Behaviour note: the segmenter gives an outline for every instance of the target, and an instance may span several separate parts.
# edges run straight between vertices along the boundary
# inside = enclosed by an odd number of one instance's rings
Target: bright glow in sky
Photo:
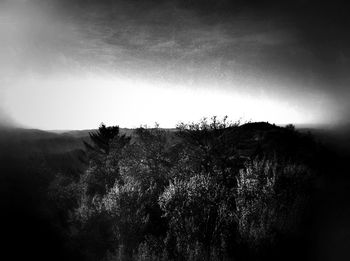
[[[320,107],[325,103],[313,104],[313,108],[305,108],[297,106],[262,95],[253,96],[228,89],[218,90],[214,92],[208,88],[199,88],[195,89],[161,82],[148,82],[138,79],[125,79],[106,74],[101,75],[86,74],[82,77],[66,76],[41,78],[35,77],[21,81],[6,94],[6,106],[11,115],[18,121],[27,126],[44,129],[76,129],[95,128],[102,122],[111,125],[119,125],[123,127],[137,127],[144,123],[152,127],[156,121],[162,127],[173,127],[181,121],[196,121],[203,117],[209,117],[215,115],[221,117],[228,115],[231,120],[256,121],[266,121],[283,124],[291,122],[296,123],[313,123],[322,120],[322,113],[326,113]],[[311,112],[307,115],[305,111]]]
[[[228,115],[231,121],[267,121],[278,124],[310,124],[335,123],[348,119],[350,93],[348,87],[350,80],[348,71],[350,61],[340,39],[334,42],[339,44],[319,51],[319,46],[329,46],[328,35],[320,35],[314,39],[309,39],[310,33],[303,23],[298,27],[291,26],[301,18],[290,13],[287,18],[276,11],[273,16],[263,11],[255,13],[249,8],[232,14],[208,11],[208,17],[196,7],[187,9],[173,1],[128,1],[124,0],[83,2],[51,0],[30,0],[26,1],[0,1],[0,94],[0,123],[11,122],[11,118],[20,125],[31,128],[49,129],[85,129],[96,128],[102,121],[106,124],[132,128],[145,124],[153,126],[156,121],[162,127],[173,127],[180,122],[197,121],[204,117]],[[319,44],[321,38],[325,43]]]

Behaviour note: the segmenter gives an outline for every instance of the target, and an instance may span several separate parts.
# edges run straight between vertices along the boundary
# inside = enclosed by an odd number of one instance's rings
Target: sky
[[[337,124],[349,121],[350,101],[350,40],[349,19],[343,1],[321,1],[223,0],[35,0],[0,0],[0,125],[12,125],[49,130],[86,129],[96,128],[101,123],[133,128],[146,124],[150,126],[157,122],[163,127],[173,127],[181,121],[190,122],[215,115],[222,117],[226,115],[233,121],[267,121],[278,124]]]

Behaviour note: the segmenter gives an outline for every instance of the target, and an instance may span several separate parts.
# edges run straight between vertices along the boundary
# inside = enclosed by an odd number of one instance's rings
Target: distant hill
[[[340,124],[336,125],[312,126],[300,126],[297,130],[304,133],[309,132],[313,135],[316,140],[323,144],[330,149],[343,156],[350,154],[350,124]]]
[[[88,129],[84,130],[72,130],[56,131],[52,131],[52,133],[58,134],[71,137],[80,138],[87,138],[89,137],[89,133],[98,131],[96,130],[98,129]],[[135,129],[124,128],[120,128],[120,133],[123,134],[130,136],[133,134],[134,130]]]
[[[48,169],[48,171],[57,172],[64,172],[71,173],[83,170],[84,149],[85,149],[83,141],[88,140],[88,136],[75,137],[74,135],[62,134],[34,129],[10,128],[0,129],[0,160],[2,163],[1,169],[3,174],[9,176],[24,172],[28,168],[35,168],[39,167]]]

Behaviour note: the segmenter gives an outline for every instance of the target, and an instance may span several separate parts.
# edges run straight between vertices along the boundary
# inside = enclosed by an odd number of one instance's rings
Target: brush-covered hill
[[[161,249],[175,255],[192,255],[190,244],[200,248],[199,242],[207,244],[209,249],[215,249],[217,243],[229,245],[236,251],[220,250],[238,260],[253,260],[249,248],[253,241],[269,242],[269,234],[264,234],[264,225],[247,232],[231,218],[240,213],[235,210],[236,196],[237,186],[237,179],[247,178],[252,185],[259,180],[254,173],[270,173],[275,162],[280,170],[288,173],[293,170],[298,170],[296,176],[290,176],[276,187],[280,194],[272,194],[271,201],[264,201],[266,189],[260,191],[258,187],[253,187],[258,196],[254,198],[257,208],[247,209],[255,217],[264,216],[268,212],[256,212],[265,204],[271,212],[282,211],[274,206],[284,206],[276,198],[288,199],[288,214],[295,213],[294,198],[309,194],[313,203],[307,210],[308,216],[295,239],[281,230],[284,237],[278,245],[282,250],[273,249],[274,243],[264,250],[267,258],[275,250],[276,259],[283,256],[285,260],[300,259],[305,250],[312,256],[320,246],[330,252],[335,251],[334,247],[327,245],[324,237],[328,237],[339,246],[345,246],[346,240],[341,240],[327,228],[339,228],[340,223],[343,230],[350,233],[350,227],[346,225],[348,214],[344,214],[339,222],[330,217],[330,213],[350,212],[345,201],[350,183],[345,159],[349,158],[342,148],[349,136],[346,131],[340,131],[310,129],[299,131],[292,126],[282,127],[264,122],[247,123],[242,125],[217,125],[206,122],[197,124],[181,125],[177,130],[155,128],[119,129],[118,138],[99,140],[111,147],[109,154],[97,149],[94,153],[88,152],[84,142],[96,146],[90,138],[89,133],[99,134],[99,130],[53,132],[15,128],[0,129],[0,206],[3,212],[1,224],[7,224],[2,234],[7,240],[4,250],[14,253],[13,261],[25,257],[33,257],[37,260],[84,260],[88,257],[95,258],[97,254],[103,256],[125,238],[133,238],[128,246],[135,253],[144,254],[155,249]],[[221,216],[226,223],[219,223],[222,230],[211,239],[215,244],[211,245],[195,231],[180,231],[186,222],[197,221],[191,225],[200,231],[223,220],[211,217],[208,224],[202,224],[203,209],[216,214],[216,206],[226,207],[231,216]],[[106,209],[105,216],[99,216],[92,207],[99,203],[98,199],[109,200],[119,208],[126,207],[125,212],[128,216],[118,216],[118,222],[113,224],[117,218]],[[303,180],[295,179],[294,183],[289,182],[306,170],[311,170],[312,181],[304,192]],[[269,219],[275,230],[283,226],[284,220],[293,220],[276,216]],[[111,236],[108,229],[110,225],[121,229],[118,235]],[[90,211],[83,221],[74,216],[86,209]],[[183,249],[175,247],[185,238],[189,240]],[[246,202],[249,189],[241,193],[242,202]],[[87,195],[84,189],[90,186],[94,188]],[[241,215],[241,222],[252,222]],[[175,240],[172,244],[165,246],[166,240]],[[176,238],[169,228],[180,233]],[[58,255],[47,254],[42,248]],[[125,194],[111,195],[112,191]],[[258,223],[249,223],[253,229]],[[128,234],[129,226],[135,232]],[[87,198],[83,206],[81,198]],[[240,203],[242,208],[248,206],[244,203]],[[316,244],[308,244],[310,239]],[[94,203],[88,201],[95,197]],[[178,220],[173,219],[179,213]],[[317,237],[322,232],[322,238]]]

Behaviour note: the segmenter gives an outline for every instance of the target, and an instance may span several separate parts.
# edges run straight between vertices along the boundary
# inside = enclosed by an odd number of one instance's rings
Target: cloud
[[[350,97],[348,88],[350,63],[348,34],[344,27],[348,19],[342,9],[332,2],[326,5],[311,1],[251,1],[205,0],[201,1],[179,0],[175,1],[165,0],[117,0],[113,1],[97,0],[29,0],[0,9],[0,32],[5,40],[0,43],[1,50],[0,75],[6,78],[54,77],[67,74],[83,76],[90,72],[106,72],[131,78],[158,80],[174,86],[182,84],[191,88],[210,88],[214,92],[219,89],[229,89],[246,92],[250,95],[266,94],[277,99],[299,100],[305,103],[317,101],[318,97],[325,97],[338,107],[333,109],[345,115],[349,107],[346,97]]]

